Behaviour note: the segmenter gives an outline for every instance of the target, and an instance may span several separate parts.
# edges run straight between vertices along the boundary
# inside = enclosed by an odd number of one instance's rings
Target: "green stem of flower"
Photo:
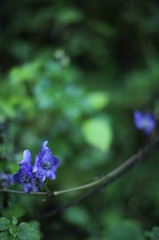
[[[2,188],[1,190],[0,188],[0,192],[4,192],[16,194],[25,194],[26,196],[26,193],[22,191],[12,190],[4,188]],[[46,195],[49,193],[47,192],[30,192],[31,195]]]
[[[120,172],[121,171],[122,171],[130,164],[134,161],[133,157],[129,159],[124,163],[116,169],[108,174],[100,178],[93,182],[77,187],[69,189],[58,191],[56,191],[52,192],[52,195],[55,196],[65,193],[72,192],[72,191],[76,191],[92,187],[100,183],[109,178],[114,176]],[[10,190],[8,189],[2,188],[4,189],[0,189],[0,192],[5,192],[17,194],[27,194],[21,191]],[[47,192],[30,192],[30,194],[35,195],[46,195],[49,193]]]
[[[79,190],[89,188],[99,184],[100,183],[104,182],[106,179],[106,183],[108,179],[114,178],[119,176],[120,174],[129,169],[135,164],[146,156],[156,145],[159,141],[159,135],[149,146],[142,150],[141,150],[130,158],[117,168],[111,172],[104,176],[88,184],[73,188],[59,191],[49,192],[30,192],[31,195],[43,195],[56,196],[61,194]],[[2,189],[0,189],[0,192],[5,192],[17,194],[27,194],[21,191],[17,191],[4,188]]]
[[[93,182],[77,187],[69,189],[58,191],[56,191],[52,192],[52,195],[55,196],[65,193],[72,192],[72,191],[76,191],[92,187],[100,183],[109,178],[114,176],[119,173],[119,172],[124,170],[128,165],[132,163],[132,160],[130,159],[128,160],[116,169],[108,174],[100,178]],[[27,194],[21,191],[17,191],[3,188],[4,189],[0,189],[0,192],[5,192],[17,194]],[[30,192],[30,194],[35,195],[46,195],[49,193],[47,192]]]
[[[135,161],[136,161],[136,155],[135,155],[129,159],[120,166],[111,172],[104,176],[100,178],[93,182],[89,183],[88,184],[73,188],[59,191],[54,191],[53,194],[55,196],[65,193],[71,192],[73,191],[77,191],[83,189],[89,188],[94,186],[100,183],[101,183],[107,179],[111,178],[117,175],[125,169]],[[142,152],[138,153],[138,154],[142,154],[140,153]]]

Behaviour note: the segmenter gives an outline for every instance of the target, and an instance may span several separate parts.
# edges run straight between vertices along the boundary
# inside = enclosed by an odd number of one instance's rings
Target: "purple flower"
[[[51,150],[47,147],[46,146],[48,142],[49,141],[45,141],[42,146],[42,148],[39,153],[40,154],[36,156],[35,163],[33,167],[31,165],[31,154],[29,150],[25,150],[23,153],[23,158],[21,162],[17,164],[19,164],[20,168],[17,172],[13,177],[15,181],[19,184],[23,184],[23,188],[25,193],[30,193],[30,191],[32,191],[36,192],[40,189],[44,189],[44,182],[46,178],[47,177],[52,179],[52,180],[56,178],[56,170],[60,163],[59,159],[52,155],[52,154]]]
[[[0,183],[1,187],[6,187],[10,185],[13,185],[14,183],[13,175],[11,174],[5,174],[1,172],[0,173]]]
[[[146,135],[150,135],[156,126],[156,121],[155,116],[148,112],[144,113],[142,113],[138,110],[134,112],[134,122],[136,126],[139,130],[144,130],[144,132]]]
[[[60,163],[60,160],[53,155],[52,154],[51,150],[46,146],[48,142],[49,141],[45,141],[42,146],[42,148],[39,153],[40,154],[36,156],[35,163],[33,167],[33,172],[38,174],[36,175],[44,182],[46,178],[47,177],[53,180],[56,179],[56,170]]]
[[[32,190],[35,192],[39,191],[38,190],[38,187],[36,185],[32,170],[31,161],[31,154],[29,150],[25,150],[23,153],[23,159],[19,164],[20,168],[17,172],[13,177],[15,181],[19,184],[23,184],[23,188],[25,193],[30,193],[31,189]]]

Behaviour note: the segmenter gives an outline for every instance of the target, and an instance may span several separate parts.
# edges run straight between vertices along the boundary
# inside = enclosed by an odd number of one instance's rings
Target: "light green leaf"
[[[34,81],[37,77],[39,69],[41,65],[41,62],[39,61],[34,61],[36,62],[32,62],[22,65],[24,66],[19,67],[15,67],[11,70],[10,75],[10,80],[12,84],[17,84],[24,81]]]
[[[94,92],[90,94],[89,93],[87,100],[88,103],[91,108],[95,110],[100,110],[106,106],[109,102],[109,97],[106,93],[102,92]]]
[[[10,222],[7,218],[3,217],[1,218],[0,219],[0,231],[3,231],[9,228],[10,224]]]
[[[11,117],[11,118],[15,116],[15,111],[8,101],[4,100],[1,98],[0,101],[0,110],[1,114],[0,117],[0,121],[1,121],[7,117]]]
[[[22,240],[40,240],[40,238],[38,234],[38,231],[37,231],[33,228],[32,227],[29,223],[24,222],[20,224],[18,228],[17,237]]]
[[[82,131],[86,142],[102,151],[107,151],[109,148],[112,141],[112,130],[109,122],[105,119],[92,118],[85,121],[84,122],[82,126]]]

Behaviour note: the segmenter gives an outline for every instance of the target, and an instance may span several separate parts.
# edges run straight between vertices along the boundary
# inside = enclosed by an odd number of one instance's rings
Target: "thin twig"
[[[59,212],[63,211],[64,209],[76,204],[98,191],[102,188],[107,186],[114,181],[124,174],[129,170],[138,162],[146,156],[155,146],[159,141],[159,135],[149,146],[142,150],[141,150],[130,158],[117,168],[111,172],[95,181],[82,186],[77,187],[69,189],[51,192],[30,192],[31,195],[42,195],[57,196],[57,195],[66,193],[79,190],[89,188],[98,185],[88,192],[79,198],[72,202],[64,206],[54,210],[53,211],[48,213],[41,217],[39,218],[42,219],[47,218],[54,215]],[[26,194],[25,192],[21,191],[12,190],[4,188],[0,190],[0,192],[3,192],[17,194]]]
[[[155,140],[147,147],[146,148],[141,150],[130,158],[117,168],[115,170],[101,178],[102,179],[95,180],[96,184],[101,182],[101,181],[105,180],[104,182],[99,185],[95,187],[91,190],[86,193],[77,199],[65,205],[39,217],[39,220],[43,220],[53,216],[60,212],[61,212],[67,208],[77,204],[90,196],[96,192],[100,190],[104,187],[106,187],[120,177],[126,173],[140,161],[147,156],[150,151],[154,148],[159,141],[159,136],[157,136]],[[55,196],[59,194],[68,192],[76,190],[82,189],[83,186],[72,189],[65,190],[54,192]],[[90,184],[87,184],[86,187],[90,187]],[[92,184],[91,187],[93,184],[92,182]]]
[[[26,193],[22,191],[12,190],[4,188],[2,188],[1,190],[0,188],[0,192],[3,192],[17,194],[25,194],[26,196]],[[30,192],[31,195],[46,195],[49,193],[47,192]]]

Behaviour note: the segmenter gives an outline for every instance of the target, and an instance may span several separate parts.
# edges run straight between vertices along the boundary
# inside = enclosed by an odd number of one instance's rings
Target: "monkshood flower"
[[[13,175],[11,174],[7,174],[0,172],[0,186],[2,187],[6,187],[10,185],[13,185],[14,183]]]
[[[31,160],[31,154],[29,150],[25,150],[23,153],[23,160],[19,163],[20,168],[14,176],[13,175],[14,181],[15,181],[19,184],[23,184],[23,189],[25,193],[30,193],[31,190],[35,192],[39,191],[38,190],[38,187],[36,183],[36,180],[34,176],[32,171]]]
[[[48,142],[49,141],[45,141],[42,145],[42,148],[39,153],[36,157],[34,166],[33,167],[33,172],[36,173],[39,178],[44,182],[46,178],[47,177],[53,180],[56,179],[56,170],[57,168],[60,164],[60,160],[53,155],[50,149],[46,146]]]
[[[136,126],[139,130],[144,130],[144,132],[146,135],[150,135],[156,126],[156,120],[153,114],[149,113],[150,112],[142,113],[138,110],[134,112],[134,122]]]
[[[44,188],[44,182],[46,178],[47,177],[53,180],[54,179],[56,178],[56,170],[60,163],[60,160],[54,156],[52,154],[51,150],[46,146],[48,142],[49,141],[45,141],[42,146],[42,148],[37,156],[36,155],[35,163],[33,167],[31,165],[31,154],[29,150],[25,150],[23,153],[23,158],[21,162],[19,164],[20,168],[17,172],[13,177],[15,181],[19,184],[23,184],[23,188],[25,193],[30,193],[30,191],[32,191],[36,192],[41,189],[42,191]]]

